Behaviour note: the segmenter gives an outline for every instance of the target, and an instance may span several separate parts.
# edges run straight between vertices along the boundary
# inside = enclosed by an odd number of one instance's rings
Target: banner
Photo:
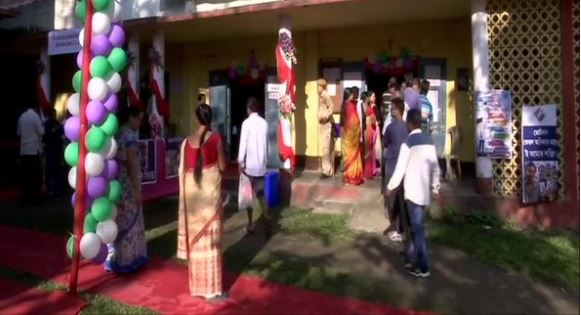
[[[511,129],[512,125],[512,102],[510,92],[505,90],[492,90],[488,91],[477,91],[475,96],[477,112],[476,123],[477,141],[476,145],[478,157],[486,157],[496,159],[510,159],[512,156],[512,133]]]
[[[174,178],[178,176],[180,152],[181,146],[183,139],[179,138],[173,138],[171,139],[167,139],[165,144],[166,148],[165,161],[165,178],[168,179]]]
[[[48,41],[48,53],[50,56],[55,55],[67,54],[78,53],[81,49],[79,42],[79,34],[82,28],[75,28],[66,30],[54,31],[49,32]]]
[[[156,148],[154,140],[140,140],[139,143],[139,153],[140,161],[141,177],[142,175],[141,182],[143,184],[151,184],[156,182],[157,178]]]
[[[522,111],[522,202],[526,204],[555,201],[558,193],[559,163],[558,157],[560,149],[558,141],[557,128],[557,110],[555,105],[546,105],[542,106],[524,106]]]

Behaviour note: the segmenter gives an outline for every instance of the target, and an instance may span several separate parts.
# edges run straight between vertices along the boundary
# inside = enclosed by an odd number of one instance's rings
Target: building
[[[333,88],[338,100],[343,87],[355,85],[381,92],[392,75],[403,79],[407,73],[431,80],[431,98],[435,106],[436,125],[433,135],[440,156],[444,158],[451,150],[450,127],[458,127],[460,143],[457,153],[465,174],[474,174],[479,180],[478,189],[512,201],[494,201],[491,205],[506,216],[525,223],[546,226],[579,226],[579,4],[573,0],[426,0],[419,2],[400,0],[278,0],[194,1],[130,0],[122,2],[124,26],[129,35],[128,47],[134,60],[128,78],[137,93],[152,64],[148,54],[153,46],[160,53],[164,94],[170,105],[170,122],[180,137],[194,129],[193,111],[198,93],[206,93],[221,118],[220,127],[225,136],[227,149],[234,156],[240,124],[244,116],[244,101],[251,95],[263,100],[267,107],[276,105],[269,84],[276,81],[275,46],[280,25],[291,28],[298,54],[295,68],[297,81],[297,109],[294,115],[294,147],[301,164],[309,169],[318,169],[321,152],[318,137],[316,79],[323,76],[336,84]],[[523,106],[552,104],[558,107],[559,161],[559,202],[525,207],[518,202],[521,189],[521,111]],[[510,90],[512,95],[511,159],[499,160],[476,157],[476,138],[474,92],[488,88]],[[70,80],[75,70],[75,54],[48,57],[44,51],[43,56],[52,71],[43,73],[51,98],[56,101],[61,93],[71,93]],[[54,30],[58,31],[80,27],[72,17],[75,0],[54,0]]]

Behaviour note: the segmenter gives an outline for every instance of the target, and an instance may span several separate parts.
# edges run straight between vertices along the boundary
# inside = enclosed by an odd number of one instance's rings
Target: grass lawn
[[[431,222],[428,228],[430,238],[439,243],[460,249],[488,264],[499,266],[504,269],[559,285],[571,292],[579,293],[579,284],[580,274],[579,270],[580,254],[579,234],[568,231],[553,231],[549,232],[521,231],[508,227],[502,227],[487,229],[475,224],[460,224],[448,225]]]
[[[428,233],[432,241],[464,250],[472,256],[486,263],[559,285],[572,292],[578,292],[579,280],[579,247],[578,234],[570,232],[539,232],[519,231],[506,227],[486,229],[476,224],[446,224],[428,222]],[[368,275],[339,271],[328,265],[323,265],[314,258],[296,257],[286,253],[271,253],[257,245],[242,243],[226,249],[225,256],[226,269],[231,272],[255,275],[271,281],[332,294],[391,304],[400,298],[401,293],[387,282],[374,279]],[[278,212],[279,232],[289,237],[300,234],[310,235],[327,243],[351,244],[357,235],[347,227],[348,216],[316,214],[303,210],[288,208]],[[145,208],[148,248],[150,255],[174,260],[176,249],[177,206],[175,200],[168,199],[149,204]],[[62,235],[72,229],[72,212],[67,202],[63,201],[56,209],[43,208],[14,212],[0,206],[0,222]],[[102,296],[83,293],[83,297],[89,301],[89,306],[81,314],[100,314],[107,313],[128,314],[143,313],[147,310],[123,305]],[[0,276],[52,290],[62,290],[65,288],[0,267]]]

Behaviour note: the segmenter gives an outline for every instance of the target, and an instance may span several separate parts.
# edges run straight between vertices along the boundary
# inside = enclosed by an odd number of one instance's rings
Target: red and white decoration
[[[278,128],[278,137],[279,155],[283,164],[283,168],[287,170],[294,169],[296,162],[295,154],[292,148],[292,127],[291,116],[295,109],[296,97],[296,82],[293,67],[297,62],[296,53],[296,49],[292,40],[292,35],[288,19],[283,18],[281,22],[281,26],[278,33],[278,42],[275,51],[276,58],[278,79],[280,84],[279,97],[279,108],[281,115]]]
[[[152,96],[148,105],[149,121],[151,128],[152,138],[164,138],[164,119],[169,122],[170,114],[169,104],[165,100],[161,86],[163,86],[163,82],[159,82],[161,77],[163,79],[163,67],[161,61],[161,55],[155,47],[150,50],[151,65],[150,80],[150,87],[152,92]]]

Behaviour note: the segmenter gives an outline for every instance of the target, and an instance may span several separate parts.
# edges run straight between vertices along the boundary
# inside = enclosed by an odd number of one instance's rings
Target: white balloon
[[[101,241],[102,242],[106,244],[114,242],[116,238],[118,233],[118,229],[117,225],[114,220],[109,219],[109,220],[104,221],[97,224],[96,231],[97,235],[100,237]]]
[[[115,204],[112,204],[110,218],[110,220],[116,221],[115,220],[117,216],[118,212],[117,208]]]
[[[122,84],[122,79],[119,73],[115,72],[108,80],[106,84],[113,93],[117,93],[120,91]]]
[[[88,93],[91,100],[96,100],[100,101],[104,100],[107,95],[108,91],[108,87],[106,82],[103,79],[99,78],[93,78],[89,81],[88,88]]]
[[[86,155],[85,160],[85,168],[87,175],[92,176],[96,176],[100,175],[103,170],[104,166],[104,160],[101,155],[91,152]]]
[[[71,188],[76,189],[77,173],[77,167],[75,166],[70,169],[68,175],[68,182]]]
[[[78,36],[80,46],[83,47],[84,45],[84,28],[82,29],[81,30],[79,34],[79,38]]]
[[[111,138],[108,138],[106,143],[104,147],[99,153],[104,159],[111,159],[115,157],[117,152],[117,148],[118,148],[116,141],[113,137],[109,137]]]
[[[120,2],[121,1],[118,1],[114,0],[105,13],[106,13],[109,18],[111,22],[115,23],[119,21],[120,21],[122,8]]]
[[[70,114],[74,116],[78,116],[80,113],[80,94],[78,93],[73,93],[69,98],[67,102],[67,108]]]
[[[82,256],[86,259],[90,260],[94,258],[98,255],[101,245],[101,239],[97,234],[93,233],[87,233],[82,236],[80,243],[80,251]]]
[[[111,22],[109,16],[106,14],[101,12],[97,12],[93,14],[92,21],[92,31],[94,34],[101,35],[106,35],[111,29]]]

